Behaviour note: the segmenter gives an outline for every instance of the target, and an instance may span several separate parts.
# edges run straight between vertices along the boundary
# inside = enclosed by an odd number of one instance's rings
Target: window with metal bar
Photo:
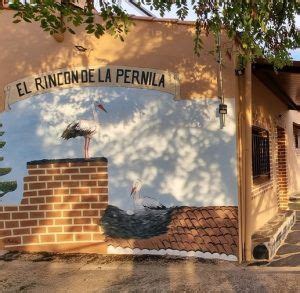
[[[268,131],[258,127],[253,126],[252,129],[252,169],[253,179],[260,178],[270,179],[270,150],[269,133]]]

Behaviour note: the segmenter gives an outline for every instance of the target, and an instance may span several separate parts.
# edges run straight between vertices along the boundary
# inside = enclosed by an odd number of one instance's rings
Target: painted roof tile
[[[210,207],[177,207],[173,209],[166,233],[147,238],[139,239],[126,238],[106,237],[106,241],[108,245],[112,245],[116,247],[148,249],[150,250],[169,249],[184,251],[198,251],[223,254],[221,253],[238,255],[238,220],[237,207],[224,207],[212,206]]]

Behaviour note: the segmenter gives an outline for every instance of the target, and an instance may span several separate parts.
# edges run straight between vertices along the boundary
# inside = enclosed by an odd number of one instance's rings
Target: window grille
[[[253,178],[264,177],[270,177],[270,161],[269,132],[266,130],[256,127],[252,127],[252,168]]]

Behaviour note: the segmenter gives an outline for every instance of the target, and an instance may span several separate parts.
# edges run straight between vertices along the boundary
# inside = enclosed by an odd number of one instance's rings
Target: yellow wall
[[[38,24],[21,23],[16,25],[12,23],[13,11],[5,10],[0,13],[0,27],[7,29],[0,36],[0,43],[3,47],[0,57],[0,96],[3,96],[3,89],[6,84],[27,76],[66,67],[100,65],[104,64],[142,67],[167,70],[179,73],[182,98],[193,98],[216,97],[217,93],[216,83],[217,79],[216,74],[217,67],[214,56],[210,53],[214,45],[213,37],[204,37],[205,45],[200,57],[195,56],[193,52],[193,26],[189,24],[155,21],[140,19],[134,19],[135,24],[123,43],[107,35],[97,39],[82,32],[77,28],[78,33],[74,35],[66,33],[64,42],[60,43],[56,42],[53,37],[42,31]],[[225,96],[234,98],[235,94],[233,62],[226,57],[227,64],[224,69]],[[73,46],[80,45],[89,49],[84,53],[79,53]],[[1,107],[3,111],[3,99]]]
[[[252,190],[251,203],[252,209],[251,213],[252,223],[252,232],[258,229],[262,226],[276,214],[278,210],[278,206],[276,178],[276,167],[275,165],[277,156],[276,149],[276,126],[282,126],[278,118],[280,114],[287,113],[288,110],[286,106],[265,86],[253,75],[252,82],[252,115],[253,125],[261,127],[269,131],[270,139],[271,165],[271,178],[269,181],[259,184],[252,183]]]

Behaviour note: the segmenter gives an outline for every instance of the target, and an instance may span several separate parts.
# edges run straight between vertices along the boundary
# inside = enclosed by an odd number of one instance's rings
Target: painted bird
[[[101,103],[96,103],[95,101],[92,105],[93,120],[81,120],[75,121],[69,124],[66,129],[62,132],[61,138],[68,140],[71,138],[82,137],[84,137],[84,155],[85,159],[89,158],[89,151],[90,141],[93,135],[94,135],[99,131],[100,125],[98,117],[96,110],[99,109],[107,113],[106,109],[104,107]]]
[[[132,187],[131,192],[130,194],[134,202],[135,211],[136,210],[142,210],[146,209],[159,210],[166,209],[166,207],[156,200],[150,197],[142,197],[140,193],[143,184],[141,180],[139,179],[138,179],[133,183]]]

